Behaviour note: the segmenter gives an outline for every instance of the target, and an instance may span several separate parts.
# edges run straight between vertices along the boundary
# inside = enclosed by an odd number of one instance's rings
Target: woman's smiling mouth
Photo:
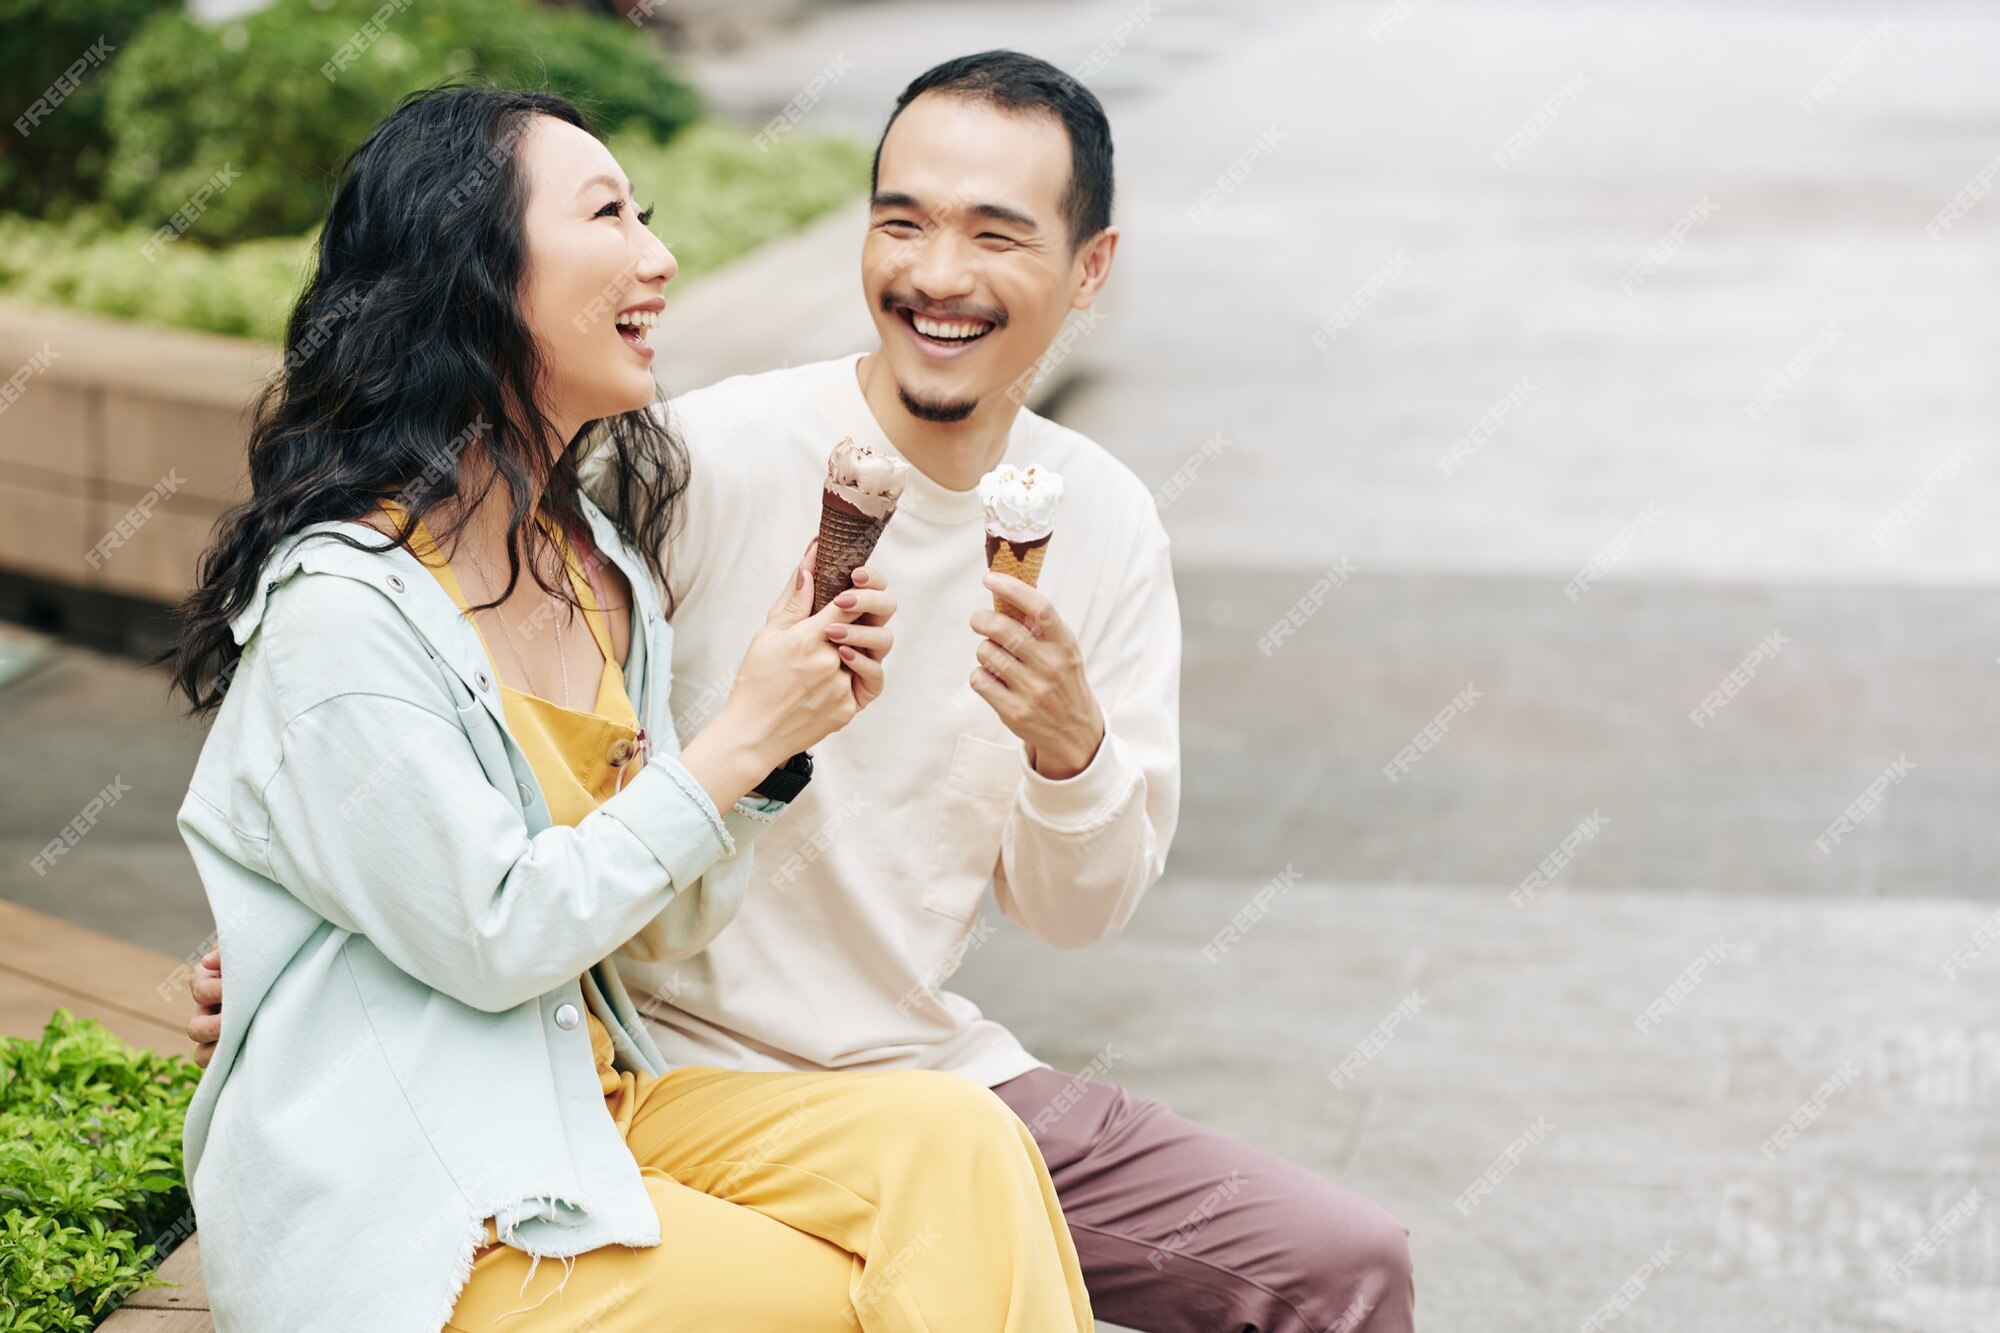
[[[621,339],[644,358],[649,359],[656,353],[647,340],[653,329],[657,327],[660,317],[660,311],[643,309],[623,312],[617,317],[616,330]]]

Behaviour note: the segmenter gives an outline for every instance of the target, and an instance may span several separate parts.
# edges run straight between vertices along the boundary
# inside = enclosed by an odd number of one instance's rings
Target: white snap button
[[[525,806],[532,804],[533,798],[532,791],[526,783],[517,783],[517,789],[521,802]]]
[[[399,593],[405,591],[405,585],[403,580],[398,575],[392,574],[388,576],[387,581],[390,587]]]
[[[475,678],[478,688],[482,691],[488,690],[490,686],[489,678],[485,672],[483,670],[475,672]]]
[[[557,1008],[554,1015],[555,1022],[561,1028],[567,1030],[574,1029],[579,1021],[579,1015],[577,1009],[572,1004],[564,1003]]]

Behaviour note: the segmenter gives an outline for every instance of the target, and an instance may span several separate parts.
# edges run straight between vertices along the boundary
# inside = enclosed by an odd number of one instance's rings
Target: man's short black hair
[[[1072,175],[1060,205],[1070,231],[1071,251],[1110,225],[1114,183],[1110,125],[1099,100],[1080,81],[1045,61],[1014,50],[992,50],[948,60],[921,74],[901,93],[878,142],[871,168],[871,194],[877,185],[882,142],[902,111],[922,93],[937,92],[983,101],[1011,111],[1051,113],[1062,122],[1072,149]]]

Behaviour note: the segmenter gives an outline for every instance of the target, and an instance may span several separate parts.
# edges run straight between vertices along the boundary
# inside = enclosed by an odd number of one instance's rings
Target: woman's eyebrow
[[[628,182],[608,174],[601,173],[588,179],[581,184],[578,191],[579,196],[588,191],[591,187],[601,184],[610,186],[621,198],[631,190]]]

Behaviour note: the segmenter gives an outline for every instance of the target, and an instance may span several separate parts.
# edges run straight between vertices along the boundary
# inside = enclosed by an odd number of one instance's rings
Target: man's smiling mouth
[[[919,336],[942,347],[962,347],[977,342],[997,327],[993,322],[974,319],[934,319],[916,314],[906,307],[900,307],[896,312]]]

